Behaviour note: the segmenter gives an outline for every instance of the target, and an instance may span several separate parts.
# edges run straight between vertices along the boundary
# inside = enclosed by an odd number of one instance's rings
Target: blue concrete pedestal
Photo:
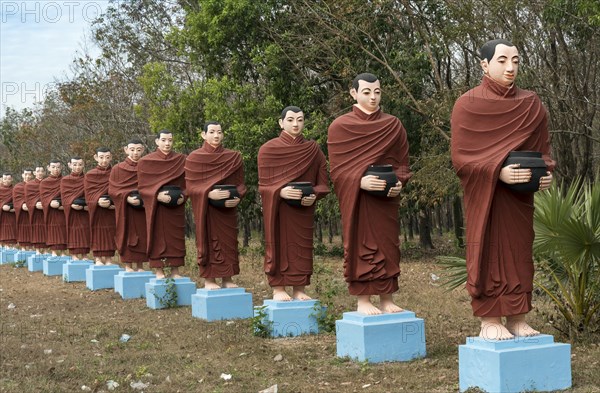
[[[123,299],[134,299],[145,298],[145,284],[151,280],[149,279],[155,278],[155,274],[150,271],[142,272],[130,272],[122,271],[114,276],[114,284],[115,292],[119,293]]]
[[[209,321],[235,319],[244,319],[253,317],[252,295],[246,292],[244,288],[226,288],[211,290],[202,288],[197,290],[196,294],[192,295],[192,316]]]
[[[175,306],[187,306],[191,305],[191,297],[197,290],[195,283],[185,276],[181,278],[167,279],[160,279],[152,278],[145,284],[146,298],[146,303],[149,308],[156,309],[160,309]],[[172,295],[176,294],[176,303],[174,300]]]
[[[93,291],[101,289],[110,289],[114,288],[114,276],[124,269],[116,265],[92,265],[85,271],[86,277],[86,287]]]
[[[28,270],[32,272],[41,271],[43,271],[43,261],[47,258],[53,256],[50,254],[37,254],[36,252],[36,254],[29,256],[27,260],[28,264]]]
[[[15,256],[15,262],[24,262],[24,266],[27,265],[28,256],[35,255],[36,252],[35,251],[27,250],[20,250]]]
[[[16,261],[15,257],[18,251],[18,249],[10,248],[4,248],[0,254],[0,264],[5,264],[12,263],[16,262]]]
[[[305,300],[279,301],[268,299],[263,302],[262,312],[266,314],[263,319],[263,323],[270,328],[272,337],[292,337],[310,334],[319,334],[319,329],[317,319],[317,314],[323,309],[318,300]],[[254,316],[258,315],[261,307],[255,307]]]
[[[416,318],[413,312],[405,310],[403,312],[377,315],[367,315],[356,312],[347,312],[343,314],[343,320],[336,320],[336,344],[338,357],[349,357],[355,360],[373,363],[397,361],[408,361],[426,356],[426,348],[424,322],[422,318]]]
[[[472,387],[476,387],[489,393],[496,392],[508,393],[563,390],[571,387],[571,357],[569,344],[555,343],[552,335],[539,335],[531,337],[518,337],[514,339],[505,341],[487,340],[477,337],[469,337],[464,345],[459,345],[459,387],[461,392],[465,391]]]
[[[63,265],[72,258],[68,256],[52,256],[47,258],[43,261],[43,271],[44,275],[51,276],[61,276],[63,273]]]
[[[70,260],[62,266],[63,270],[62,273],[63,281],[68,282],[86,282],[86,271],[89,267],[93,265],[93,261],[89,260]]]

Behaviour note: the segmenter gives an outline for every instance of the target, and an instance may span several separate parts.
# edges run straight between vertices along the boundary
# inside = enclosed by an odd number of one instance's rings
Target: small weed
[[[251,320],[251,326],[253,335],[259,337],[263,338],[267,338],[271,337],[272,333],[272,326],[273,322],[268,320],[267,316],[266,307],[268,306],[256,306],[255,309],[255,314]]]
[[[27,262],[24,260],[20,260],[18,261],[17,261],[9,263],[9,265],[15,268],[20,268],[25,266]]]
[[[336,328],[336,320],[340,317],[333,313],[328,312],[329,309],[335,305],[331,304],[323,306],[320,302],[316,302],[313,308],[313,313],[310,314],[316,319],[319,329],[319,333],[331,333],[335,332]]]

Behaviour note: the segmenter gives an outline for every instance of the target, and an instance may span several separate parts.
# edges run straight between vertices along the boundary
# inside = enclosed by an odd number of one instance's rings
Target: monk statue
[[[232,276],[239,274],[238,244],[237,207],[246,192],[244,181],[243,162],[240,152],[224,149],[222,145],[224,135],[220,122],[207,122],[201,133],[204,143],[187,157],[185,167],[187,191],[191,200],[196,226],[197,258],[200,276],[205,278],[205,289],[233,288],[238,286],[232,282]],[[221,284],[217,284],[216,279],[221,279]]]
[[[84,160],[78,156],[73,156],[68,164],[71,173],[63,177],[61,183],[61,193],[67,227],[67,247],[72,258],[76,260],[80,260],[85,259],[90,250],[90,222],[87,204],[84,191]]]
[[[46,247],[46,228],[44,220],[43,208],[40,199],[40,182],[44,179],[46,172],[45,167],[37,165],[34,171],[35,178],[25,184],[25,195],[26,207],[29,215],[31,230],[31,242],[37,253],[40,254]]]
[[[186,253],[185,240],[185,212],[186,190],[184,169],[186,156],[173,151],[173,133],[168,130],[161,130],[156,134],[155,142],[157,150],[141,158],[138,162],[138,189],[144,204],[147,230],[147,251],[150,267],[156,269],[156,277],[160,279],[165,277],[180,278],[179,267],[184,266]],[[163,268],[171,268],[168,276]]]
[[[34,178],[33,171],[31,168],[24,168],[22,175],[22,182],[16,184],[13,188],[13,204],[15,212],[17,229],[17,241],[20,247],[25,250],[29,250],[32,248],[31,241],[31,226],[29,221],[29,217],[25,200],[25,184]]]
[[[112,154],[109,148],[105,147],[98,147],[94,156],[97,166],[85,174],[84,181],[85,200],[89,211],[90,233],[90,248],[93,254],[96,265],[112,265],[116,248],[114,240],[116,230],[115,221],[115,207],[113,202],[108,194],[109,180],[111,170]]]
[[[335,119],[328,129],[328,145],[331,175],[335,192],[339,200],[342,221],[344,248],[344,274],[351,294],[358,297],[357,312],[372,315],[404,311],[393,302],[393,293],[398,290],[399,264],[400,259],[398,213],[400,192],[412,175],[409,168],[408,144],[406,131],[398,118],[383,112],[380,106],[382,91],[379,79],[371,73],[362,73],[354,78],[350,93],[355,102],[350,112]],[[378,175],[366,173],[372,165],[387,168],[393,177],[389,182]],[[371,295],[379,295],[379,308],[371,302]]]
[[[50,175],[40,182],[40,198],[44,214],[44,219],[46,226],[46,243],[54,256],[62,255],[67,248],[66,222],[61,197],[62,165],[58,159],[51,160],[47,168]]]
[[[534,194],[511,191],[507,185],[530,182],[531,169],[520,168],[518,164],[502,165],[511,151],[540,151],[549,171],[553,170],[555,163],[551,158],[547,122],[547,112],[538,96],[534,92],[518,88],[515,84],[520,60],[518,49],[507,40],[493,40],[484,44],[480,51],[481,65],[484,74],[481,84],[461,96],[454,105],[451,120],[452,139],[451,144],[452,161],[464,191],[467,245],[466,256],[468,277],[466,286],[470,296],[474,315],[481,318],[480,338],[503,341],[518,336],[530,336],[540,334],[525,322],[525,316],[532,308],[531,302],[534,268],[532,259]],[[538,182],[540,191],[550,187],[552,180],[551,171]],[[506,317],[506,323],[502,324],[502,317]]]
[[[2,176],[2,180],[0,184],[0,245],[15,245],[17,238],[17,229],[15,212],[13,200],[13,180],[12,173],[6,172]]]
[[[269,284],[273,289],[273,299],[277,301],[304,300],[312,299],[305,293],[305,287],[310,284],[310,280],[313,270],[313,233],[315,202],[329,193],[326,159],[319,146],[315,141],[305,139],[302,134],[305,118],[302,110],[295,106],[289,106],[283,109],[279,121],[281,131],[278,137],[270,140],[261,146],[258,153],[259,192],[262,200],[265,238],[265,249],[264,268]],[[286,290],[287,286],[292,286],[292,296]],[[289,183],[305,183],[295,185]]]
[[[117,249],[122,260],[125,264],[127,272],[144,272],[143,263],[147,261],[147,241],[146,218],[144,206],[138,190],[138,163],[145,151],[144,143],[138,139],[130,139],[124,149],[126,156],[124,161],[114,166],[111,172],[109,184],[109,194],[114,202],[116,211],[116,233],[115,237]]]

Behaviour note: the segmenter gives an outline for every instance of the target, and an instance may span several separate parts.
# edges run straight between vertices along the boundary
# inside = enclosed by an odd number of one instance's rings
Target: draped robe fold
[[[309,285],[313,269],[313,236],[314,214],[316,203],[311,206],[294,207],[289,205],[280,195],[280,191],[290,182],[311,182],[318,201],[329,193],[326,159],[316,142],[307,140],[300,136],[294,138],[283,130],[279,137],[271,140],[262,145],[258,154],[259,191],[262,200],[265,238],[265,250],[264,269],[271,287],[280,286],[302,286]]]
[[[90,248],[93,253],[94,257],[110,257],[114,256],[116,248],[115,243],[115,234],[116,230],[115,219],[115,210],[101,207],[98,204],[100,197],[108,194],[109,178],[112,166],[104,167],[97,166],[97,167],[87,172],[84,178],[84,183],[85,197],[89,212],[90,232]]]
[[[221,145],[216,148],[205,142],[202,147],[194,151],[187,157],[185,166],[186,184],[186,189],[191,199],[196,228],[197,259],[201,278],[218,278],[229,277],[239,274],[237,208],[217,207],[210,204],[208,196],[214,185],[221,184],[235,185],[241,199],[246,194],[246,188],[244,181],[243,163],[240,152],[224,149]]]
[[[502,164],[511,151],[536,151],[541,152],[549,170],[553,170],[555,163],[550,157],[549,135],[547,128],[547,113],[538,96],[533,92],[517,88],[513,84],[509,89],[485,76],[481,84],[460,97],[455,104],[451,119],[451,151],[452,161],[464,191],[467,246],[467,289],[470,295],[474,315],[482,317],[511,316],[530,312],[534,270],[532,258],[534,194],[512,192],[498,179]]]
[[[72,173],[62,178],[61,185],[61,193],[67,227],[67,247],[72,255],[85,255],[89,253],[90,249],[90,222],[88,210],[80,210],[72,209],[71,206],[76,198],[84,198],[84,173]]]
[[[45,226],[43,210],[37,209],[36,205],[40,200],[40,182],[37,178],[30,181],[25,184],[25,193],[26,205],[28,209],[31,231],[31,240],[32,246],[38,249],[42,248],[46,248],[46,228]]]
[[[57,198],[61,199],[61,185],[62,175],[55,176],[51,175],[41,181],[40,186],[40,199],[42,203],[45,225],[46,223],[46,244],[51,250],[60,251],[67,249],[66,221],[64,211],[57,208],[50,207],[51,201]]]
[[[138,188],[144,202],[145,209],[147,237],[147,253],[151,268],[161,268],[166,266],[177,267],[184,265],[186,252],[185,245],[185,203],[174,207],[162,205],[156,198],[161,188],[167,185],[178,186],[185,195],[185,176],[184,169],[186,156],[172,151],[165,155],[159,149],[141,158],[138,163]]]
[[[28,211],[23,210],[22,207],[25,202],[25,182],[17,183],[13,188],[13,201],[15,213],[17,229],[17,241],[21,247],[31,247],[31,224],[30,226]]]
[[[361,180],[370,165],[390,164],[404,187],[412,175],[409,168],[408,144],[406,132],[399,119],[380,110],[368,115],[355,105],[351,112],[339,117],[330,125],[328,133],[328,146],[331,174],[335,192],[339,200],[342,221],[344,246],[344,273],[351,295],[373,295],[390,294],[398,290],[399,264],[400,258],[398,220],[398,212],[400,197],[391,198],[374,196],[360,188]]]
[[[0,185],[0,244],[4,244],[7,245],[16,243],[17,235],[17,224],[15,212],[5,211],[1,207],[13,201],[13,186],[8,186]]]

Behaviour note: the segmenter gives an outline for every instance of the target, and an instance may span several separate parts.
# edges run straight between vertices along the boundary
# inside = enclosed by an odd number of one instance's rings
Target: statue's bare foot
[[[362,295],[358,296],[358,301],[357,312],[368,315],[377,315],[382,314],[382,311],[371,303],[369,295]]]
[[[219,289],[221,288],[216,282],[214,278],[205,278],[205,289],[212,290]]]
[[[293,299],[289,295],[285,290],[285,287],[274,287],[273,290],[273,300],[280,301],[290,301]]]
[[[526,337],[535,336],[540,334],[540,332],[534,329],[529,325],[525,321],[525,317],[524,313],[519,315],[507,317],[507,321],[506,326],[507,330],[511,332],[515,336]]]
[[[233,282],[231,278],[232,277],[224,277],[222,280],[222,287],[225,288],[238,288],[238,285]]]
[[[385,295],[380,295],[380,308],[383,313],[396,313],[404,311],[401,307],[397,306],[393,301],[392,296],[392,294],[387,294]]]
[[[132,266],[132,264],[126,263],[125,266],[125,271],[128,272],[135,272],[135,270]]]
[[[95,265],[103,266],[105,264],[100,260],[96,260],[95,263]]]
[[[156,278],[159,279],[163,279],[165,278],[165,274],[163,270],[161,269],[157,269],[156,272]]]
[[[482,318],[481,327],[479,337],[480,337],[486,340],[509,340],[514,338],[514,336],[502,323],[500,317],[491,317],[489,318]]]
[[[176,278],[182,278],[182,276],[179,272],[179,268],[177,267],[173,267],[171,270],[171,272],[170,277],[175,279]]]
[[[297,300],[311,300],[312,298],[305,293],[305,287],[303,286],[296,286],[298,287],[293,287],[293,292],[292,297]]]
[[[140,267],[140,268],[137,269],[137,272],[145,272],[145,270],[144,269]]]

